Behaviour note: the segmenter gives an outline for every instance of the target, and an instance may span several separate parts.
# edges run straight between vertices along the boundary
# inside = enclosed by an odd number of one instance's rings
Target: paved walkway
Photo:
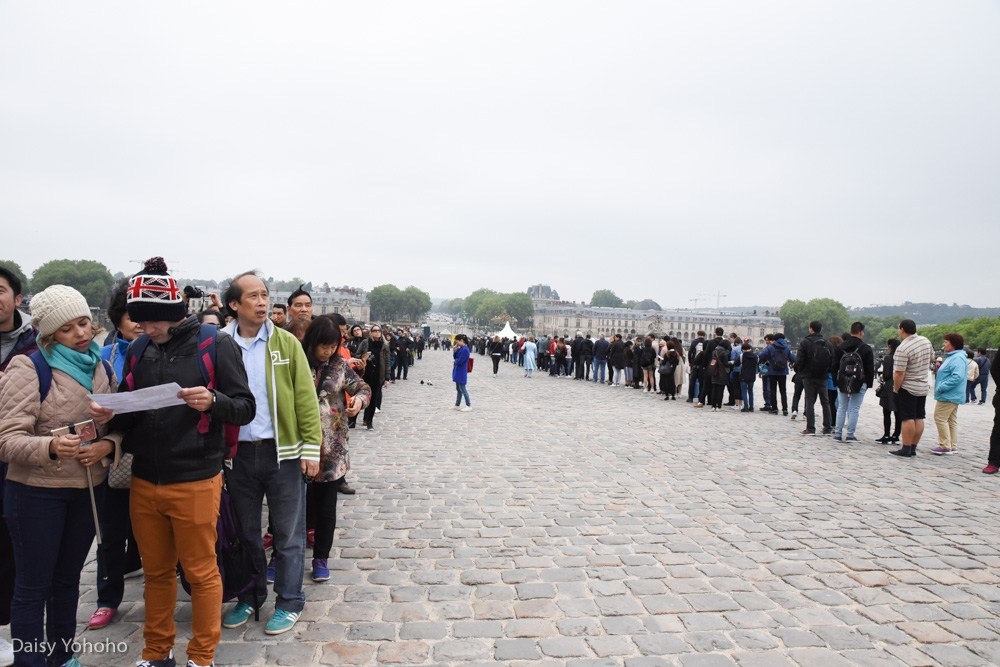
[[[872,441],[881,435],[881,413],[871,393],[861,415],[860,444],[840,445],[827,438],[798,436],[802,423],[761,413],[709,412],[637,392],[542,376],[527,380],[508,363],[493,380],[487,359],[479,357],[469,385],[474,411],[452,412],[451,354],[431,351],[411,370],[410,379],[389,389],[374,432],[352,431],[354,497],[342,497],[332,581],[307,585],[307,607],[294,632],[274,639],[263,635],[263,622],[224,632],[217,663],[259,665],[502,663],[540,665],[975,665],[1000,664],[1000,496],[997,479],[982,475],[992,409],[985,405],[960,408],[961,454],[941,459],[927,454],[935,441],[931,422],[917,459],[900,460]],[[129,581],[123,619],[89,640],[126,641],[125,656],[82,655],[84,665],[132,663],[141,649],[141,583]],[[91,562],[78,619],[85,623],[95,599]],[[179,655],[183,654],[191,608],[179,603]]]

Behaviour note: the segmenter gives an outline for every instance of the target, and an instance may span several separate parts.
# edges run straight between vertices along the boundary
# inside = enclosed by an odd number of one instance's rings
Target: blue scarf
[[[96,342],[92,341],[85,352],[80,352],[58,343],[49,351],[45,350],[40,344],[39,348],[51,368],[62,371],[74,379],[89,392],[93,392],[93,378],[97,365],[101,363],[100,349]]]

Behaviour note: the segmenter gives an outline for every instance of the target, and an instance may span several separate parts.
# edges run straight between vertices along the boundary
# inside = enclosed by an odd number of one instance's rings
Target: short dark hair
[[[980,355],[984,355],[984,357],[987,353],[987,350],[984,348],[980,347],[977,351]]]
[[[233,301],[241,302],[243,293],[242,287],[237,282],[244,277],[252,276],[262,280],[256,271],[250,270],[237,275],[229,283],[223,295],[223,303],[225,307],[227,315],[233,317],[237,316],[236,312],[230,308],[229,304]],[[265,289],[267,287],[265,282]]]
[[[742,350],[747,351],[753,350],[753,346],[749,343],[744,343],[742,346]]]
[[[856,335],[864,331],[865,325],[859,321],[855,321],[850,326],[850,332],[852,335]]]
[[[719,327],[715,328],[714,332],[716,336],[723,336],[724,334],[724,330],[722,327]]]
[[[700,337],[704,337],[706,334],[706,332],[702,330],[698,330],[700,331],[697,331],[697,336]]]
[[[785,335],[781,332],[778,332],[774,334],[774,339],[776,340],[780,340],[785,339]]]
[[[949,342],[955,350],[959,350],[964,348],[964,338],[961,334],[952,332],[944,335],[943,338]],[[971,357],[971,349],[969,352]]]
[[[775,335],[771,333],[769,333],[764,336],[764,340],[767,341],[774,341],[775,339]]]
[[[327,315],[333,322],[339,326],[347,326],[347,321],[342,314],[338,313],[332,313]]]
[[[0,278],[4,278],[8,283],[15,296],[21,295],[23,286],[19,277],[14,273],[0,264]]]
[[[197,315],[198,323],[204,323],[206,316],[216,316],[219,320],[221,326],[225,326],[225,316],[218,310],[212,308],[200,311]]]
[[[888,354],[893,354],[896,349],[900,344],[900,340],[896,338],[890,338],[887,341]]]
[[[903,319],[899,324],[899,328],[908,335],[912,335],[916,333],[916,324],[913,320],[909,319]]]
[[[287,299],[287,304],[290,306],[295,299],[303,295],[308,297],[311,305],[312,301],[311,294],[303,289],[303,284],[301,284],[296,290],[291,293]]]
[[[287,308],[285,304],[279,303],[276,303],[272,304],[272,310],[276,309],[280,309],[283,312],[287,312]]]
[[[126,314],[127,292],[129,281],[128,277],[117,280],[113,285],[108,297],[107,308],[107,315],[115,329],[119,328],[122,318]]]
[[[341,341],[341,335],[340,328],[332,318],[324,315],[313,319],[306,331],[302,341],[302,345],[311,368],[317,368],[321,365],[315,354],[316,348],[321,345],[339,345]]]
[[[819,334],[822,330],[822,323],[817,320],[813,320],[808,325],[810,329]]]

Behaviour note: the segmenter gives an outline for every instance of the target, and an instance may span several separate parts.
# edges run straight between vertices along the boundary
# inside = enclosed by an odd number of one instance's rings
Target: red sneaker
[[[996,474],[1000,468],[996,465],[991,463],[984,468],[982,472],[986,474]]]
[[[263,548],[265,551],[269,549],[273,546],[273,537],[271,533],[265,533],[263,537]]]

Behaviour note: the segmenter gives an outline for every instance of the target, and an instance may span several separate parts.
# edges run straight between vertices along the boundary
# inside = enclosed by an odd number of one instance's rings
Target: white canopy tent
[[[517,334],[513,331],[510,325],[510,321],[506,321],[503,330],[499,331],[496,335],[501,338],[514,339],[518,338]]]

